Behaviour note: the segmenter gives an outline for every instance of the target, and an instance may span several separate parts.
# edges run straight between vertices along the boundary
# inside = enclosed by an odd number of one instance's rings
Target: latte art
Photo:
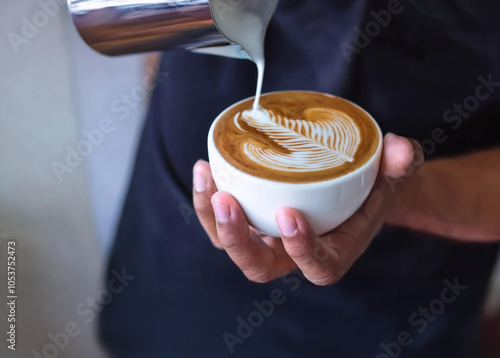
[[[252,98],[230,107],[220,115],[214,127],[214,143],[221,155],[234,167],[250,175],[279,182],[299,183],[323,181],[345,175],[364,165],[376,152],[379,141],[379,131],[373,119],[363,110],[350,102],[338,97],[319,93],[303,91],[289,91],[265,94],[261,97],[259,110],[252,109]]]
[[[288,154],[278,150],[263,147],[248,141],[243,144],[243,151],[251,160],[267,168],[292,172],[311,172],[324,170],[342,165],[346,162],[352,162],[360,142],[360,133],[355,123],[344,113],[328,108],[311,108],[304,111],[305,119],[294,119],[283,117],[265,109],[259,110],[244,111],[235,116],[235,125],[241,132],[246,132],[238,122],[243,121],[251,127],[264,134],[279,146],[289,151]]]

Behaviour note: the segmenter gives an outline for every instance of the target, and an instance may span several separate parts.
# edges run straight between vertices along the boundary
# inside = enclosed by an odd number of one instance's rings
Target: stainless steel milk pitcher
[[[196,52],[202,52],[240,58],[249,58],[239,45],[228,40],[228,35],[221,32],[213,15],[213,11],[218,11],[217,20],[229,16],[238,6],[246,6],[251,11],[262,19],[266,28],[279,0],[115,0],[68,0],[69,10],[78,31],[87,44],[98,52],[108,55],[118,55],[178,48],[182,48]]]

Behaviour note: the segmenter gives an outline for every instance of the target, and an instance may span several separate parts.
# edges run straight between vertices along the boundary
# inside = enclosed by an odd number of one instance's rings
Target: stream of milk
[[[224,2],[221,0],[214,0],[211,4],[214,19],[221,33],[231,41],[239,45],[244,51],[243,56],[253,61],[257,65],[258,75],[256,93],[253,108],[254,111],[259,110],[259,103],[261,94],[265,68],[264,45],[264,39],[269,21],[277,5],[279,0],[235,0]]]

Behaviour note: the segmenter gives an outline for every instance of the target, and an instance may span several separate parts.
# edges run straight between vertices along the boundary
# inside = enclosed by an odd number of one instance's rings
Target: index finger
[[[215,218],[211,203],[211,197],[217,190],[216,186],[212,177],[209,163],[205,161],[199,160],[193,168],[193,203],[196,213],[201,224],[214,246],[222,250],[222,247],[217,236]]]
[[[275,238],[268,236],[260,237],[256,232],[251,230],[243,211],[237,201],[230,194],[223,192],[217,192],[212,198],[212,202],[217,219],[217,233],[219,241],[234,263],[240,268],[247,278],[252,281],[262,283],[267,282],[287,274],[295,268],[293,261],[289,258],[284,249],[280,238]]]

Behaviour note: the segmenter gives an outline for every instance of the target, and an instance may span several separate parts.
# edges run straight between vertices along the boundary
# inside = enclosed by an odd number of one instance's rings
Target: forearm
[[[500,241],[500,148],[496,148],[448,159],[442,159],[426,162],[419,171],[402,185],[398,203],[387,218],[387,223],[391,225],[402,226],[412,229],[463,241],[487,242]]]

